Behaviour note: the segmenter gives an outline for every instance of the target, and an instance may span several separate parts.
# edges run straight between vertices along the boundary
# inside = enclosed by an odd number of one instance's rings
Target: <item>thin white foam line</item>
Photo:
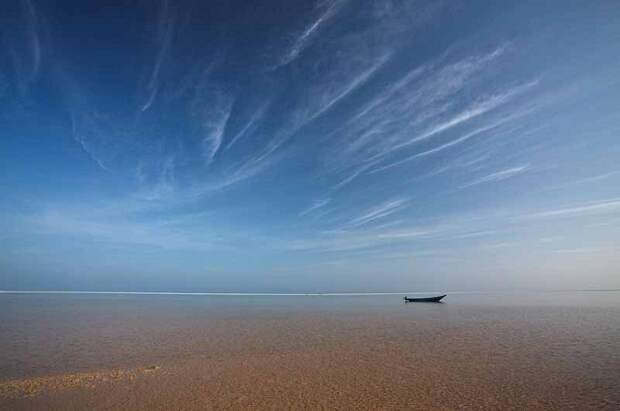
[[[386,295],[421,294],[427,294],[440,293],[435,291],[419,292],[386,292],[364,293],[319,293],[315,292],[303,293],[232,293],[204,292],[145,292],[123,291],[71,291],[55,290],[51,291],[37,290],[0,290],[0,294],[97,294],[120,295],[165,295],[198,296],[363,296]],[[460,293],[469,293],[467,292],[452,291],[451,294]]]

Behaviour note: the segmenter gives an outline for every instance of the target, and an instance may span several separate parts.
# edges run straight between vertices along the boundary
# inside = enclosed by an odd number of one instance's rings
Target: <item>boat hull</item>
[[[433,297],[413,298],[405,297],[404,298],[405,303],[414,302],[420,302],[437,303],[441,302],[441,300],[447,295],[442,295]]]

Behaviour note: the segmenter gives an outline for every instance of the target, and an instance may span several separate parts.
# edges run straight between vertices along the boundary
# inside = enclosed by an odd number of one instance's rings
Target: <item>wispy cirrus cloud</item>
[[[620,177],[620,170],[610,171],[611,172],[600,173],[586,177],[575,179],[571,179],[570,181],[560,184],[554,185],[548,188],[548,190],[558,190],[568,188],[572,188],[575,186],[592,183],[604,182],[615,177]]]
[[[223,173],[219,174],[217,179],[204,184],[198,184],[194,192],[199,195],[222,190],[231,186],[251,178],[263,172],[273,165],[278,162],[278,155],[273,155],[273,150],[267,148],[263,152],[228,167],[224,169]]]
[[[266,114],[272,102],[271,100],[266,100],[268,101],[262,103],[257,107],[247,123],[234,135],[226,145],[224,149],[227,150],[229,149],[236,143],[241,139],[251,133],[255,130],[257,126]]]
[[[112,171],[106,164],[107,160],[106,155],[98,146],[102,140],[101,134],[96,124],[96,120],[94,120],[92,116],[81,114],[71,113],[72,138],[79,144],[82,149],[88,156],[98,167],[107,172]]]
[[[620,212],[620,198],[612,198],[609,199],[566,207],[522,215],[521,218],[529,219],[546,218],[565,218],[582,216],[600,214],[604,214]]]
[[[204,130],[205,135],[202,141],[207,164],[212,163],[222,144],[227,124],[231,114],[232,106],[234,100],[231,97],[223,95],[218,95],[214,99],[215,101],[214,106],[205,110],[202,126]]]
[[[146,87],[146,91],[144,99],[140,109],[143,112],[149,109],[153,103],[159,90],[160,73],[164,60],[168,54],[171,46],[175,28],[176,18],[169,4],[168,0],[162,0],[157,24],[156,37],[157,51],[155,59]]]
[[[334,131],[332,148],[327,165],[330,172],[349,169],[349,176],[336,186],[338,188],[365,173],[373,173],[397,166],[413,159],[441,151],[464,142],[478,134],[491,131],[503,122],[511,121],[519,116],[503,115],[504,120],[493,120],[488,124],[483,124],[452,141],[420,151],[411,153],[411,148],[417,144],[457,128],[505,105],[528,91],[536,85],[537,81],[521,84],[476,100],[458,110],[454,102],[463,99],[458,97],[469,88],[473,76],[493,69],[492,65],[504,54],[506,46],[501,46],[485,54],[473,57],[467,57],[448,64],[449,54],[423,66],[414,68],[369,101],[343,126]],[[404,159],[397,157],[405,153]]]
[[[301,217],[305,216],[309,214],[313,213],[322,208],[331,202],[331,198],[325,198],[323,199],[315,200],[310,206],[300,212],[299,215]]]
[[[317,4],[317,9],[321,9],[318,16],[296,37],[291,45],[281,58],[275,68],[287,65],[297,59],[324,25],[335,15],[346,0],[329,0]]]
[[[379,205],[372,207],[353,219],[347,223],[347,226],[356,227],[371,223],[389,216],[403,209],[409,200],[401,197],[397,199],[393,199],[386,201]]]
[[[503,93],[494,95],[475,102],[463,111],[458,113],[446,121],[433,125],[421,134],[411,139],[395,145],[391,149],[397,149],[428,139],[449,129],[471,120],[492,110],[506,103],[513,97],[520,94],[537,83],[536,81],[515,87]]]
[[[434,154],[465,142],[470,139],[485,133],[496,128],[504,122],[503,120],[476,129],[448,142],[424,151],[419,152],[400,160],[373,169],[370,173],[374,173],[386,170],[409,162],[416,159]]]
[[[32,0],[21,0],[4,4],[3,11],[2,44],[2,52],[3,58],[0,64],[0,73],[4,76],[11,73],[13,77],[9,85],[0,84],[7,88],[11,87],[21,99],[26,97],[30,89],[39,78],[42,70],[42,63],[47,46],[46,26],[44,16]],[[2,67],[6,61],[7,67]]]
[[[476,179],[468,183],[461,186],[461,188],[465,188],[491,182],[497,182],[505,180],[522,174],[532,169],[529,164],[525,164],[498,171],[492,173]]]
[[[22,6],[24,10],[25,19],[27,22],[28,32],[28,36],[30,47],[32,64],[28,79],[31,81],[37,77],[40,68],[42,51],[41,48],[41,43],[39,33],[39,19],[37,15],[37,12],[31,0],[21,0]]]
[[[305,50],[310,38],[316,37],[316,45],[322,48],[321,52],[312,54],[313,60],[307,63],[308,75],[305,79],[305,86],[298,94],[297,105],[292,108],[280,139],[285,140],[312,122],[331,110],[361,89],[390,62],[391,57],[397,52],[402,43],[402,32],[414,32],[418,27],[422,26],[439,7],[405,7],[401,13],[392,13],[391,7],[366,10],[362,9],[352,10],[350,15],[336,13],[345,5],[346,1],[321,2],[319,7],[325,7],[325,11],[298,38],[296,46],[285,55],[297,58],[300,54],[297,50]],[[360,25],[355,35],[338,31],[319,36],[319,30],[327,20],[356,20]]]
[[[163,164],[158,165],[159,175],[155,176],[155,181],[150,184],[146,184],[150,176],[145,176],[143,173],[142,163],[140,163],[136,169],[137,176],[140,183],[140,188],[135,194],[136,197],[150,201],[154,201],[168,199],[176,194],[175,173],[176,164],[174,156],[171,156],[163,160]]]
[[[386,226],[367,226],[345,227],[337,229],[324,231],[315,235],[299,238],[292,238],[281,246],[285,249],[295,251],[316,253],[369,252],[377,252],[388,247],[421,245],[427,242],[443,238],[448,238],[464,228],[452,226],[442,223],[432,225],[418,226],[412,226],[397,228]]]
[[[333,93],[329,93],[323,96],[325,101],[321,104],[319,109],[309,118],[311,120],[326,112],[335,105],[362,85],[386,63],[389,59],[389,53],[377,57],[368,68],[348,80],[344,85],[344,87],[337,88]]]

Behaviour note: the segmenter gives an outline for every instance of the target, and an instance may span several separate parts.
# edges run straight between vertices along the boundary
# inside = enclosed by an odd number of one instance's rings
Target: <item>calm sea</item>
[[[41,294],[0,293],[0,380],[167,362],[199,355],[225,358],[267,352],[287,352],[356,341],[386,342],[421,345],[428,341],[441,340],[437,355],[451,347],[491,351],[496,361],[515,361],[514,353],[537,356],[577,372],[581,369],[605,381],[613,377],[620,382],[620,292],[481,293],[452,293],[440,304],[402,304],[402,295],[239,295],[229,296],[207,295]]]

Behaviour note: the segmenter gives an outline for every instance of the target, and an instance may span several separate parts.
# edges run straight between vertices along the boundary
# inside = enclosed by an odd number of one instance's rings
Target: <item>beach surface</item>
[[[449,294],[444,304],[403,304],[399,295],[335,296],[240,296],[81,294],[22,294],[0,293],[0,410],[129,409],[133,410],[206,409],[500,409],[615,410],[620,408],[620,292],[558,292],[554,293]]]

